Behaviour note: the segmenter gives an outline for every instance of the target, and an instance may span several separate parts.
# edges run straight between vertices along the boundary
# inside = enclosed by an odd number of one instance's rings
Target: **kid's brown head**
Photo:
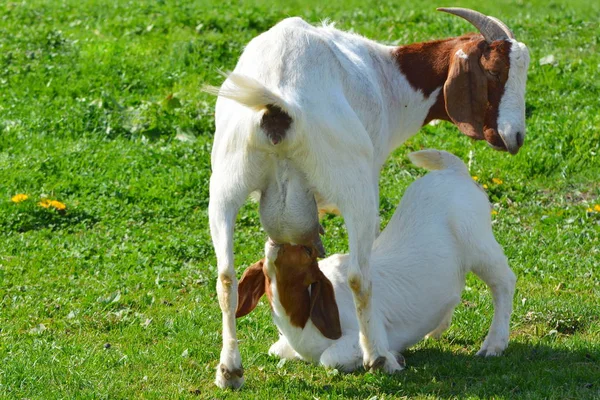
[[[313,247],[287,244],[280,245],[270,242],[267,246],[267,258],[263,259],[246,269],[243,274],[238,286],[238,306],[235,317],[245,316],[255,308],[262,295],[266,293],[272,306],[274,301],[278,301],[283,307],[292,325],[300,328],[304,328],[309,318],[324,336],[331,339],[338,339],[341,335],[341,328],[338,309],[332,284],[319,268],[317,260],[317,252]],[[277,289],[275,295],[271,289],[273,279]]]

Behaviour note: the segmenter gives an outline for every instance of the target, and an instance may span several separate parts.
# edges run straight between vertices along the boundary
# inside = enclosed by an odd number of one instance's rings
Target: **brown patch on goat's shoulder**
[[[474,41],[483,41],[483,37],[479,34],[471,33],[457,37],[401,46],[393,50],[392,54],[396,61],[400,70],[406,77],[413,90],[420,90],[427,98],[437,89],[443,87],[447,78],[451,59],[454,53],[466,43]],[[436,101],[430,109],[422,125],[424,125],[435,119],[445,120],[449,121],[450,119],[447,113],[443,89],[437,95]]]
[[[408,81],[414,90],[420,90],[427,97],[438,88],[442,87],[448,74],[449,63],[453,52],[457,46],[469,41],[476,39],[482,36],[474,34],[469,34],[458,37],[412,44],[395,48],[392,53],[401,71],[406,77]]]
[[[284,110],[277,106],[268,104],[266,110],[262,117],[260,124],[261,128],[269,138],[273,144],[277,144],[284,139],[287,131],[290,127],[293,119]]]

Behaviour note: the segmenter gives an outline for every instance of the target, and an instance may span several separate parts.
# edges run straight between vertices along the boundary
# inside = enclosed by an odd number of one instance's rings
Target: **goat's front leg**
[[[233,241],[233,234],[236,215],[248,194],[246,190],[239,190],[244,185],[228,185],[228,180],[224,174],[213,173],[211,177],[209,211],[209,219],[214,248],[216,253],[218,273],[217,284],[217,293],[222,315],[222,331],[223,345],[220,357],[220,363],[217,367],[215,384],[221,388],[229,387],[236,389],[244,384],[243,371],[236,333],[236,321],[235,316],[237,305],[237,280],[234,268]]]

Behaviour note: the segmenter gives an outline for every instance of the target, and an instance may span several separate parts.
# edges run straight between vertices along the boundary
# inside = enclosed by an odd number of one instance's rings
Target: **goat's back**
[[[375,243],[374,250],[381,248],[397,248],[405,242],[431,247],[436,242],[448,243],[448,239],[461,245],[465,239],[482,231],[491,231],[490,204],[487,196],[483,189],[464,171],[452,169],[445,169],[430,172],[410,185],[406,191],[399,206],[385,229]]]

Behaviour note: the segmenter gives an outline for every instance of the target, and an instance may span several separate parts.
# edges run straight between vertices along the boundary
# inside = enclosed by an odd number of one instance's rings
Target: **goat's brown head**
[[[494,148],[516,154],[524,142],[525,132],[525,89],[529,56],[527,47],[514,39],[513,33],[499,20],[468,9],[456,8],[442,8],[438,10],[460,16],[474,25],[482,34],[483,40],[474,37],[459,44],[452,54],[447,79],[444,85],[444,93],[447,114],[463,133],[475,139],[484,139]]]
[[[529,56],[527,47],[513,38],[513,33],[500,21],[472,10],[460,8],[441,8],[437,10],[457,15],[467,20],[479,30],[480,34],[469,34],[454,38],[398,47],[394,52],[401,70],[415,89],[420,90],[427,96],[438,93],[437,99],[424,122],[426,123],[432,119],[443,119],[450,120],[466,135],[477,140],[486,140],[493,148],[516,154],[523,143],[525,135],[525,89]],[[443,86],[443,93],[438,91]]]
[[[267,294],[272,307],[274,301],[278,301],[285,310],[292,325],[303,329],[309,318],[324,336],[331,339],[338,339],[341,335],[341,328],[338,309],[332,284],[319,268],[317,262],[318,250],[308,246],[284,244],[276,244],[269,240],[266,246],[267,258],[260,261],[247,268],[244,272],[238,286],[238,307],[236,311],[236,317],[244,316],[255,308],[263,294]],[[274,299],[270,288],[272,278],[276,281],[277,299]]]

